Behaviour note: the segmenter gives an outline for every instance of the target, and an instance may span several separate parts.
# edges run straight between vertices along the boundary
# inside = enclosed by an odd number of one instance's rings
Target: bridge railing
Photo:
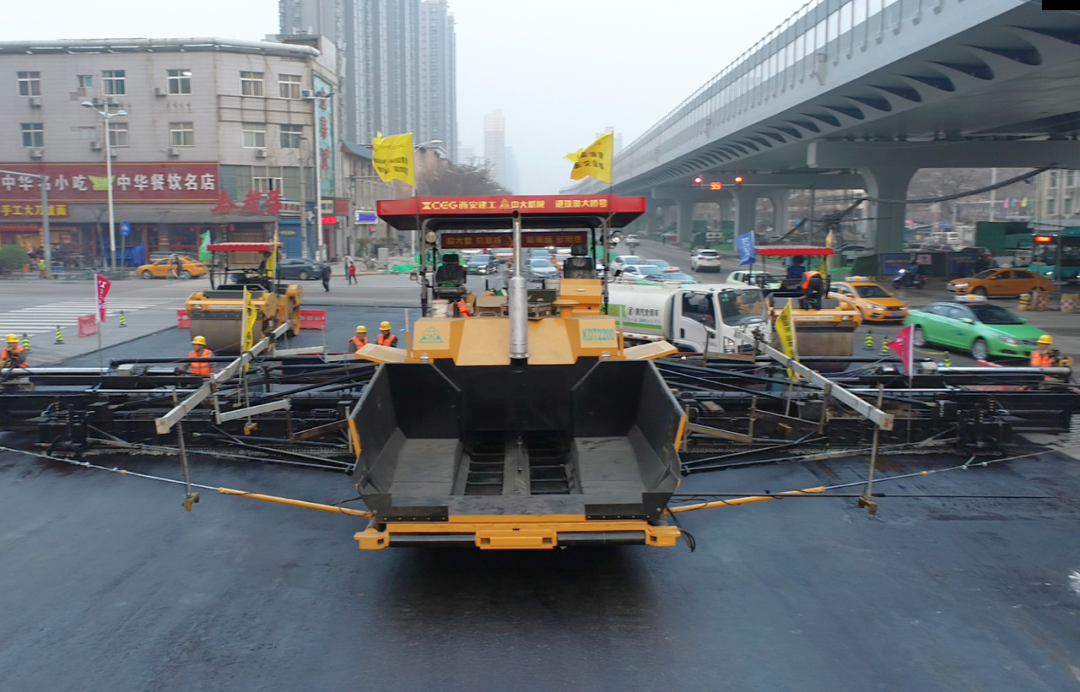
[[[723,126],[762,102],[780,95],[815,75],[829,63],[836,64],[843,57],[851,58],[856,48],[873,41],[881,41],[888,32],[898,33],[906,21],[917,22],[938,12],[945,2],[961,3],[966,0],[811,0],[727,66],[616,156],[613,167],[617,181],[632,178],[651,169],[678,154],[702,134],[711,135],[714,130],[721,136]]]

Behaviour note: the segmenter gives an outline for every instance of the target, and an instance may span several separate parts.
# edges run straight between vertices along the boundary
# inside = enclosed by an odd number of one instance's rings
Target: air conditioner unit
[[[31,96],[28,100],[30,107],[35,108],[40,108],[42,105],[42,101],[40,96]]]
[[[163,97],[167,96],[167,92],[160,87],[154,87],[154,95],[157,97]]]
[[[98,140],[90,140],[90,146],[91,150],[98,151],[103,148],[103,143]]]
[[[111,106],[119,106],[119,102],[112,96],[108,96],[106,100],[106,105]]]
[[[105,103],[101,96],[94,96],[92,99],[92,103],[94,107],[102,107]]]
[[[176,157],[180,155],[180,151],[179,148],[173,147],[169,147],[167,151],[169,156]]]
[[[87,95],[87,88],[85,87],[78,87],[77,90],[78,97],[86,97]]]
[[[44,154],[44,149],[34,148],[30,150],[30,157],[34,159],[39,159],[43,158]]]
[[[263,159],[267,158],[267,150],[265,149],[257,149],[255,153],[257,159],[258,158]]]

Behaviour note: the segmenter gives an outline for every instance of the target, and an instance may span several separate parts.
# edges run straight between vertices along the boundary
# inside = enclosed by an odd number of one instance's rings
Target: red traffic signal
[[[743,176],[737,176],[733,179],[736,185],[741,185],[744,181],[744,180]]]
[[[696,186],[700,186],[703,182],[703,178],[700,176],[696,176],[693,180],[693,184]]]

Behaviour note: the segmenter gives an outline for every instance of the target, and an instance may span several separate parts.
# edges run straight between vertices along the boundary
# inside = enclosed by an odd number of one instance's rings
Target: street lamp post
[[[109,112],[109,104],[105,105],[104,110],[98,110],[91,101],[84,101],[81,105],[90,109],[102,116],[105,122],[105,134],[106,166],[107,200],[109,223],[110,257],[109,266],[112,270],[116,271],[116,257],[115,224],[111,156],[111,144],[110,119],[117,116],[126,116],[127,112],[121,109],[114,112]]]

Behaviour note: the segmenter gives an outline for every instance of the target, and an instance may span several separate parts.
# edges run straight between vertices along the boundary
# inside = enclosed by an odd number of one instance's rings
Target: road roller
[[[293,335],[299,334],[301,325],[300,312],[304,289],[298,285],[280,283],[266,268],[275,246],[270,242],[224,242],[209,245],[207,249],[214,254],[209,275],[211,289],[193,293],[186,302],[185,307],[191,318],[190,334],[204,336],[210,349],[218,353],[239,353],[242,337],[242,317],[245,291],[251,294],[252,303],[260,315],[254,326],[254,342],[260,341],[264,334],[287,322]]]
[[[425,268],[417,272],[424,315],[409,327],[403,349],[367,344],[356,355],[381,364],[350,416],[350,427],[358,450],[358,491],[372,513],[368,527],[354,536],[364,551],[406,546],[467,546],[482,549],[548,549],[586,545],[674,546],[681,533],[665,509],[680,480],[678,449],[686,416],[651,359],[677,352],[666,341],[626,348],[615,319],[601,311],[607,292],[595,269],[596,246],[612,247],[611,229],[624,226],[645,211],[645,199],[610,196],[414,198],[378,202],[379,215],[395,229],[420,233],[426,258],[447,250],[514,247],[508,295],[489,294],[460,298],[470,304],[466,316],[426,308],[456,279],[444,270],[429,287]],[[562,279],[530,290],[522,273],[522,247],[577,247],[565,264]]]

